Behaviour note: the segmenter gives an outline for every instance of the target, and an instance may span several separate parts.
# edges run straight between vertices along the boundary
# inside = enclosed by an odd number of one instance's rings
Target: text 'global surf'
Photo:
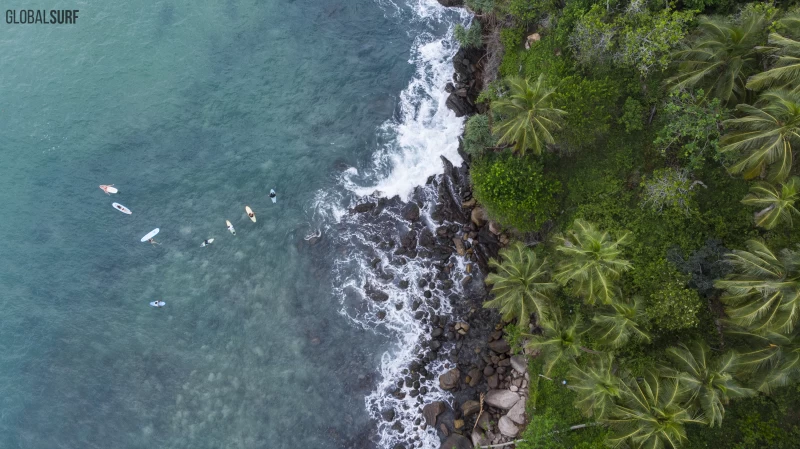
[[[22,10],[6,10],[6,24],[75,24],[78,18],[79,10],[39,10],[26,9]]]

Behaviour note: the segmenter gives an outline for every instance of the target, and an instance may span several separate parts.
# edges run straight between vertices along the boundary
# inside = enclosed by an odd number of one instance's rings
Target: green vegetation
[[[727,0],[689,0],[675,3],[581,0],[466,0],[484,25],[483,38],[503,46],[498,79],[481,95],[489,110],[467,120],[463,149],[472,156],[471,172],[475,198],[516,239],[530,241],[525,234],[538,231],[535,249],[514,242],[504,251],[487,279],[495,296],[485,306],[501,309],[514,350],[540,353],[530,364],[529,422],[518,448],[720,448],[725,449],[794,448],[800,438],[800,241],[795,225],[800,177],[792,152],[800,146],[800,12],[783,6]]]
[[[454,36],[460,45],[467,48],[479,48],[482,44],[482,31],[480,22],[474,21],[469,28],[465,28],[460,24],[456,25],[454,32]]]

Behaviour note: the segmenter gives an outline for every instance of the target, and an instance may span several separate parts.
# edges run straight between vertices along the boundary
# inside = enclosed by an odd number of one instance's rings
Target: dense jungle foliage
[[[465,0],[478,19],[458,34],[473,47],[479,32],[482,44],[503,50],[498,79],[486,85],[481,97],[487,112],[468,119],[463,148],[470,155],[475,196],[488,213],[520,242],[503,249],[488,280],[495,295],[485,306],[499,309],[508,323],[506,331],[519,350],[539,355],[531,360],[530,420],[518,448],[800,448],[800,228],[795,227],[800,180],[793,150],[800,147],[800,9],[793,3],[746,3],[733,0],[685,0],[677,3],[640,0]]]

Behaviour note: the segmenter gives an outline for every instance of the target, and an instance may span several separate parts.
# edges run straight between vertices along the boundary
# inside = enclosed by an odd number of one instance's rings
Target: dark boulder
[[[437,401],[432,403],[428,404],[423,407],[423,416],[427,425],[430,426],[436,426],[437,417],[446,410],[446,404],[441,401]]]
[[[352,210],[353,212],[358,213],[362,213],[367,212],[375,208],[377,203],[367,202],[366,203],[362,203],[355,206]]]
[[[474,449],[471,441],[465,437],[459,434],[455,433],[449,437],[441,444],[440,449]]]
[[[470,102],[468,98],[460,96],[453,92],[448,97],[445,104],[447,108],[453,111],[457,117],[461,117],[472,114],[476,111],[474,105]]]
[[[415,221],[419,219],[420,215],[420,210],[417,204],[413,203],[408,203],[402,210],[401,214],[404,219],[410,221]]]
[[[437,0],[442,6],[449,7],[456,7],[463,6],[464,4],[464,0]]]

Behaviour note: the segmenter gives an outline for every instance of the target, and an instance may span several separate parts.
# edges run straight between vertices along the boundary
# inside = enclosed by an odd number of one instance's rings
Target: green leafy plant
[[[750,192],[741,202],[746,205],[761,208],[754,216],[755,225],[767,229],[773,229],[780,223],[787,223],[790,227],[793,226],[793,216],[800,215],[800,211],[795,208],[795,204],[800,196],[800,177],[795,176],[779,186],[764,182],[757,183],[750,188]]]
[[[470,117],[466,122],[463,143],[464,141],[464,151],[473,156],[479,156],[485,153],[488,148],[493,148],[496,142],[494,137],[491,133],[488,116],[484,114],[477,114]]]
[[[484,303],[484,308],[495,308],[499,310],[504,320],[517,319],[519,327],[523,330],[527,328],[531,314],[536,313],[540,320],[545,319],[549,314],[551,295],[558,285],[548,281],[547,258],[538,259],[534,251],[530,250],[522,242],[516,242],[500,251],[501,263],[494,259],[490,260],[489,266],[497,271],[488,275],[485,282],[492,287],[493,299]]]
[[[689,179],[687,170],[666,169],[656,169],[652,175],[646,178],[643,183],[643,196],[642,207],[648,207],[657,212],[662,212],[666,209],[671,210],[678,210],[687,215],[697,212],[697,206],[694,197],[694,183]]]
[[[641,299],[636,298],[629,304],[619,301],[612,304],[611,309],[599,312],[592,318],[593,324],[591,331],[594,338],[602,345],[612,348],[620,348],[631,340],[650,341],[650,334],[643,329],[643,325],[648,319],[644,309],[644,304]]]
[[[697,291],[685,287],[685,283],[679,280],[670,280],[662,285],[660,290],[652,294],[645,310],[655,327],[672,331],[697,327],[700,322],[697,315],[702,306],[702,303]]]
[[[502,224],[524,232],[536,230],[547,220],[554,215],[557,205],[554,197],[561,189],[560,182],[548,180],[544,177],[541,163],[529,157],[517,157],[507,152],[499,155],[488,155],[473,163],[471,174],[475,197],[486,209],[490,216],[496,219]]]
[[[462,24],[457,24],[454,30],[454,36],[456,40],[462,47],[469,48],[478,48],[482,46],[482,29],[479,21],[475,20],[467,29]]]
[[[595,352],[582,346],[581,339],[580,318],[577,314],[573,316],[571,321],[565,322],[557,309],[553,309],[547,320],[540,322],[542,334],[538,335],[525,334],[529,339],[526,347],[530,350],[539,351],[545,365],[545,375],[549,374],[555,365],[562,361],[570,361],[575,359],[583,352]]]
[[[612,302],[616,295],[613,283],[624,272],[631,268],[630,262],[621,258],[621,248],[627,241],[630,234],[626,233],[619,238],[615,240],[606,232],[599,231],[593,224],[582,220],[575,220],[571,229],[564,234],[558,235],[553,239],[558,243],[556,250],[563,255],[563,259],[559,265],[553,278],[563,285],[569,285],[573,294],[583,297],[588,304],[599,302],[607,304]]]
[[[628,96],[623,107],[623,113],[618,122],[619,124],[624,126],[627,133],[630,133],[636,131],[640,131],[643,129],[644,119],[644,108],[640,102],[634,98]]]
[[[513,144],[516,151],[522,155],[529,149],[535,154],[541,154],[546,145],[555,143],[552,132],[560,127],[560,122],[566,112],[552,106],[555,89],[546,87],[543,74],[533,83],[520,77],[511,77],[506,79],[508,91],[498,99],[492,102],[492,110],[501,118],[494,127],[493,132],[498,136],[498,143],[505,144]]]
[[[774,62],[771,69],[751,76],[747,82],[747,88],[758,90],[772,86],[795,87],[800,77],[800,41],[784,33],[772,32],[768,38],[769,45],[761,50],[772,58]],[[800,14],[794,12],[779,20],[779,25],[795,36],[800,35]]]
[[[569,388],[577,393],[577,399],[575,405],[585,416],[601,419],[609,415],[614,407],[614,401],[621,396],[621,379],[614,373],[613,356],[607,354],[596,357],[587,367],[581,367],[573,364],[569,374]]]

